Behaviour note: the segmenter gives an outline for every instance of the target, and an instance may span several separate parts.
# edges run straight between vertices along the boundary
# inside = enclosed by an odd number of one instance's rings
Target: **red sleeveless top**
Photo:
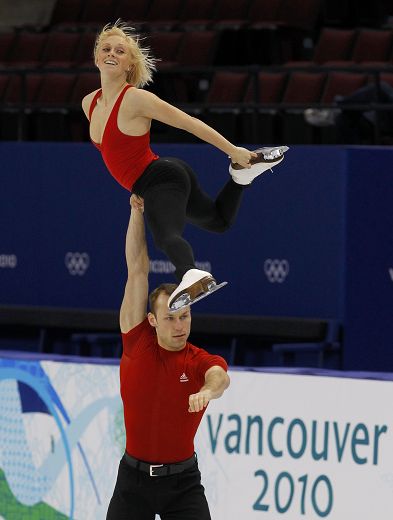
[[[148,165],[154,160],[158,159],[157,155],[153,153],[150,147],[150,131],[140,136],[127,135],[120,131],[118,127],[117,121],[119,109],[124,96],[127,90],[133,86],[127,85],[120,93],[113,107],[106,124],[103,134],[101,143],[92,142],[101,152],[104,161],[111,175],[127,190],[131,190],[133,185],[143,172]],[[89,120],[90,120],[98,99],[102,93],[101,88],[93,98],[89,112]]]

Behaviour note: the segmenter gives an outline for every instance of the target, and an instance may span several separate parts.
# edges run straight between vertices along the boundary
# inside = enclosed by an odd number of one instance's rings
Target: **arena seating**
[[[2,125],[1,139],[87,140],[88,136],[83,127],[85,120],[77,121],[82,96],[99,83],[88,76],[96,74],[92,59],[96,31],[106,23],[120,17],[134,25],[159,59],[154,83],[149,87],[153,92],[193,114],[198,114],[221,129],[228,127],[228,137],[242,143],[262,142],[275,143],[285,138],[289,143],[324,143],[324,134],[306,124],[298,124],[307,108],[335,106],[335,96],[348,96],[366,82],[378,82],[383,74],[393,74],[393,29],[389,22],[392,9],[388,2],[378,1],[372,10],[350,0],[339,2],[316,0],[244,0],[229,5],[223,0],[113,0],[107,1],[55,0],[48,25],[9,27],[0,34],[0,117]],[[153,126],[153,136],[159,141],[181,140],[193,142],[194,138],[157,124]],[[233,79],[243,77],[242,96],[230,80],[217,83],[224,73]],[[333,129],[327,143],[340,142],[340,137]],[[374,143],[379,131],[368,135],[370,145]],[[376,111],[387,111],[389,106],[373,106]],[[41,114],[46,109],[45,124],[40,124]],[[46,88],[57,80],[58,88]],[[355,69],[360,76],[350,73]],[[50,105],[51,115],[46,111]]]
[[[17,26],[3,24],[0,34],[0,140],[60,141],[87,141],[89,137],[87,123],[79,105],[83,96],[99,87],[99,76],[93,62],[93,49],[97,31],[106,23],[121,18],[136,28],[159,61],[153,83],[148,89],[213,126],[234,142],[248,144],[335,144],[343,142],[337,126],[317,128],[305,120],[307,108],[337,110],[337,99],[350,95],[367,85],[375,85],[378,91],[381,80],[393,86],[393,9],[390,1],[379,0],[369,4],[353,0],[241,0],[229,3],[225,0],[54,0],[49,22],[43,25],[33,25],[28,22]],[[200,316],[195,314],[193,338],[204,340],[234,364],[251,365],[311,363],[316,366],[341,367],[341,328],[339,323],[322,320],[302,320],[289,318]],[[119,357],[120,347],[116,313],[99,313],[79,310],[23,309],[4,309],[0,310],[0,343],[36,351]],[[152,142],[196,142],[193,136],[155,122],[152,127]],[[370,126],[361,144],[393,144],[393,130],[386,131]],[[352,108],[360,113],[371,109],[383,115],[392,113],[392,104],[383,104],[376,99]]]

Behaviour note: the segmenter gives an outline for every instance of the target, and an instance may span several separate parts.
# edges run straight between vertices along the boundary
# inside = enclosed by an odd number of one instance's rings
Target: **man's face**
[[[176,312],[170,312],[167,305],[169,297],[165,293],[161,293],[158,297],[155,304],[155,315],[149,312],[148,316],[149,324],[156,329],[158,344],[167,350],[176,351],[183,349],[190,334],[191,320],[191,314],[189,306]]]

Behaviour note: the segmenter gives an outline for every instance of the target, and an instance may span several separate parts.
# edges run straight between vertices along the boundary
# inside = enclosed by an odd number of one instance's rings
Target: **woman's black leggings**
[[[191,167],[182,160],[175,158],[160,158],[150,164],[133,186],[132,192],[144,198],[144,212],[147,224],[152,234],[156,247],[164,252],[175,267],[175,274],[179,282],[187,270],[195,267],[193,251],[190,245],[182,236],[186,220],[201,228],[218,233],[226,231],[234,222],[240,205],[244,187],[236,183],[230,178],[217,197],[215,201],[200,189],[196,176]]]

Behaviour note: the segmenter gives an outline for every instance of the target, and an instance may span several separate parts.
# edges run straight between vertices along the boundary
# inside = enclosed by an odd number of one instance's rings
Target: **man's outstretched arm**
[[[145,235],[145,230],[143,212],[143,200],[133,195],[130,200],[131,206],[131,212],[126,237],[125,249],[128,275],[121,307],[120,312],[120,328],[123,333],[126,333],[143,321],[146,315],[147,302],[148,298],[148,283],[149,263]]]
[[[189,396],[189,412],[199,412],[213,399],[221,397],[225,390],[229,387],[230,379],[226,371],[222,367],[215,365],[207,370],[205,374],[205,383],[198,393]]]

